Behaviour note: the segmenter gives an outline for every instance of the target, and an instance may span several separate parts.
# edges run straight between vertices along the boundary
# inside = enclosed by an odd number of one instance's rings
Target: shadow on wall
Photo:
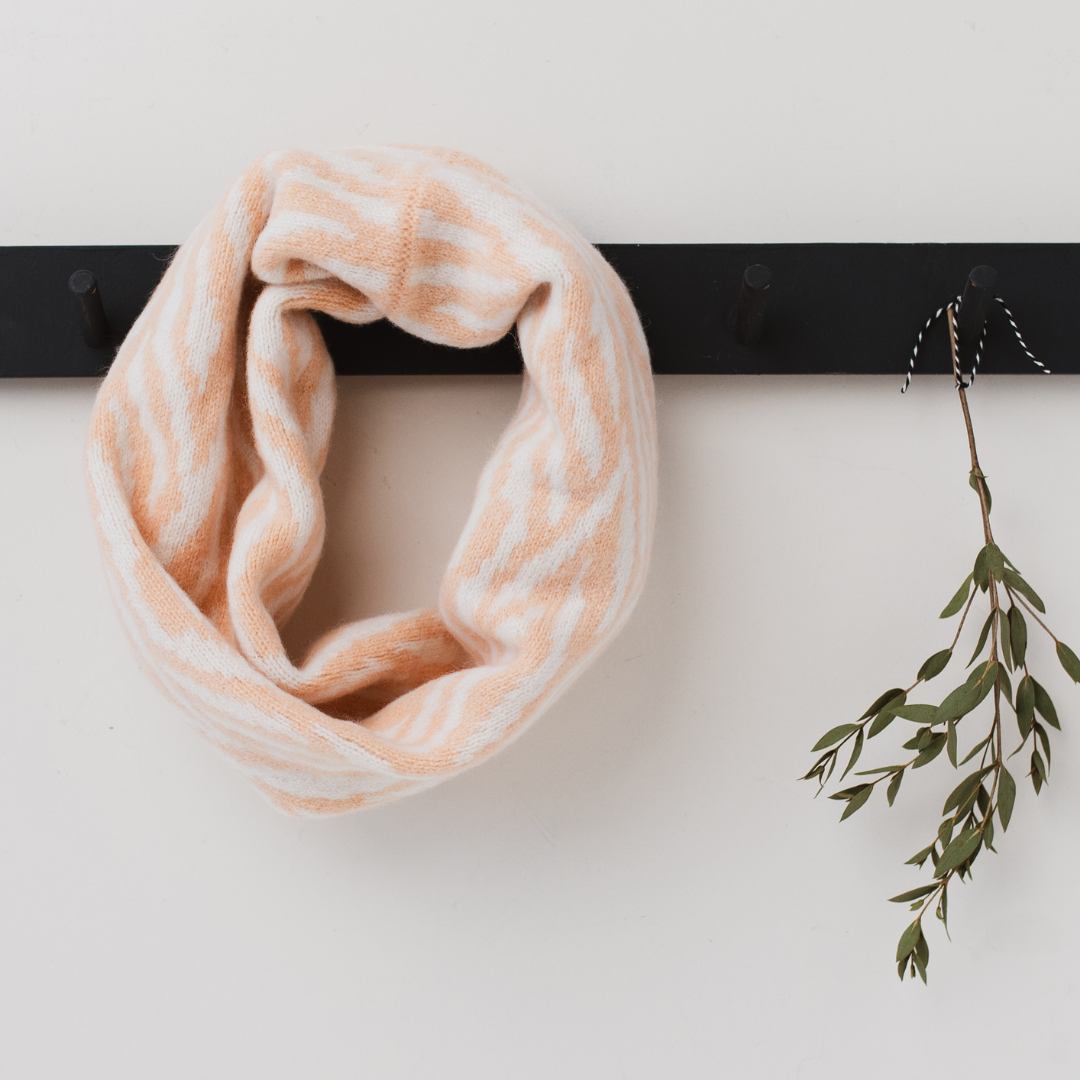
[[[341,377],[338,381],[338,406],[329,454],[322,480],[327,519],[325,548],[307,593],[283,632],[284,644],[296,660],[318,636],[345,621],[435,605],[442,573],[467,518],[479,473],[516,408],[522,379],[511,376],[453,377]]]
[[[345,621],[436,604],[440,579],[471,508],[478,476],[517,406],[522,380],[517,376],[339,378],[337,415],[323,483],[327,520],[326,546],[308,591],[281,635],[291,656],[298,659],[321,634]],[[471,800],[486,806],[506,784],[527,817],[548,822],[541,831],[559,829],[557,822],[597,811],[603,819],[629,799],[646,812],[658,761],[676,756],[662,749],[671,736],[671,682],[687,652],[677,598],[694,595],[688,579],[693,566],[676,557],[665,558],[663,519],[645,593],[625,630],[527,734],[527,752],[513,746],[457,781],[372,813],[410,819],[416,811],[428,831],[434,819],[472,817]],[[679,534],[678,505],[661,496],[661,514],[671,510],[670,524]],[[379,842],[361,823],[370,813],[351,816],[370,842]],[[459,782],[470,785],[468,800],[455,795]],[[612,821],[594,824],[608,836]]]

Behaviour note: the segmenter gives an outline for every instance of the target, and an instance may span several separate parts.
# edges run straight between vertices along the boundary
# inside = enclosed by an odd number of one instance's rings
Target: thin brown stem
[[[949,870],[943,879],[942,877],[939,887],[928,895],[924,900],[916,921],[921,925],[922,918],[931,907],[932,901],[936,898],[940,899],[941,894],[946,890],[952,878],[956,872],[956,868]]]
[[[950,647],[950,651],[954,651],[970,609],[978,592],[978,587],[974,586],[965,607],[959,624],[952,643]]]
[[[972,475],[976,480],[984,532],[984,543],[989,545],[994,543],[990,522],[990,506],[988,489],[978,460],[976,444],[966,394],[966,387],[962,378],[959,365],[953,308],[951,304],[947,310],[947,319],[952,365],[964,418],[970,452]],[[1001,676],[999,672],[994,684],[994,717],[991,729],[991,740],[989,746],[994,749],[992,765],[994,771],[988,812],[983,819],[979,831],[985,831],[986,824],[994,810],[994,797],[997,792],[1000,773],[1003,766],[1003,739],[1000,708]],[[998,621],[1002,616],[995,576],[991,572],[988,576],[988,587],[992,615],[996,614],[992,626],[991,648],[988,662],[997,661],[998,639]],[[1037,621],[1047,629],[1036,616]]]
[[[953,308],[950,304],[947,310],[947,317],[952,364],[963,412],[968,439],[972,470],[977,480],[984,530],[985,544],[994,543],[989,518],[989,504],[988,495],[978,460],[975,439],[966,394],[966,389],[959,368]]]

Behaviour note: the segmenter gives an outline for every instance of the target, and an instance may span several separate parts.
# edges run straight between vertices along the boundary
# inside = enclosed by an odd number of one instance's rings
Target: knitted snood
[[[522,731],[623,625],[644,583],[656,505],[656,430],[650,365],[641,326],[623,284],[602,257],[572,229],[473,158],[447,151],[382,147],[335,154],[272,153],[244,174],[179,252],[119,352],[96,400],[87,453],[89,488],[107,570],[125,627],[144,665],[205,734],[278,806],[295,813],[340,813],[426,788],[483,759]],[[361,325],[384,317],[427,340],[465,348],[492,343],[516,324],[525,368],[523,398],[479,480],[475,504],[443,578],[437,607],[352,622],[327,633],[295,664],[278,634],[307,587],[323,546],[324,515],[319,478],[327,453],[335,402],[335,373],[311,311]]]

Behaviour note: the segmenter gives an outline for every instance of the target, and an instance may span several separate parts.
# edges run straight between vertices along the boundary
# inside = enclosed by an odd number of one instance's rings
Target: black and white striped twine
[[[905,394],[909,387],[914,373],[916,359],[925,334],[936,320],[949,309],[953,309],[954,315],[959,309],[962,298],[958,295],[954,300],[938,309],[928,319],[919,333],[909,362],[909,366],[901,392]],[[1027,345],[1020,332],[1014,316],[1001,297],[995,295],[994,299],[1002,308],[1021,348],[1042,373],[1051,374],[1050,370],[1036,358]],[[967,383],[963,383],[961,373],[957,372],[957,385],[969,386],[973,382],[981,360],[986,338],[986,323],[983,328],[978,344],[970,378]],[[960,340],[957,332],[956,345],[959,352]]]

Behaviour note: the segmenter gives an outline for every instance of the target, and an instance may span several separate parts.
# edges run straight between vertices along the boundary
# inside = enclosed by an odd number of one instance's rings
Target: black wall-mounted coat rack
[[[1080,244],[602,244],[597,247],[627,282],[641,316],[657,374],[817,374],[824,373],[903,374],[919,329],[936,308],[962,293],[973,267],[990,265],[997,273],[997,288],[1017,317],[1035,354],[1056,373],[1080,373]],[[0,247],[0,378],[96,376],[108,369],[116,348],[152,292],[175,249],[168,246],[63,247]],[[385,322],[357,328],[320,316],[325,338],[339,374],[496,374],[520,372],[521,360],[512,335],[483,349],[460,350],[426,343]],[[982,372],[1027,373],[1037,371],[1017,344],[999,305],[990,305]],[[920,349],[919,370],[927,374],[951,371],[944,323],[939,320]]]

